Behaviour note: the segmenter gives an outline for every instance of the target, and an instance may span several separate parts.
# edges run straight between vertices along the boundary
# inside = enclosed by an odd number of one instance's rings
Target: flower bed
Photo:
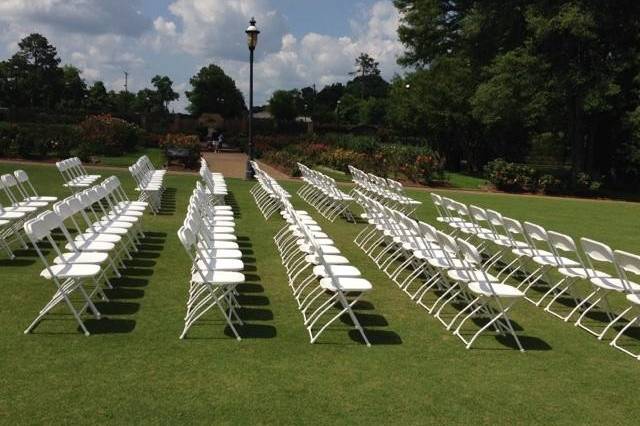
[[[418,147],[398,144],[380,143],[370,138],[348,136],[319,138],[303,137],[262,137],[255,138],[257,151],[264,161],[281,169],[293,176],[298,176],[297,161],[310,166],[323,165],[342,172],[348,172],[348,165],[379,175],[409,180],[416,183],[429,183],[436,179],[444,179],[444,159],[436,152],[427,147]]]

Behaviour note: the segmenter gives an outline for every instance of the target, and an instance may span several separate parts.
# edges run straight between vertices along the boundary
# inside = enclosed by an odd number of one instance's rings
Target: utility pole
[[[125,88],[125,93],[128,93],[128,72],[126,71],[124,71],[125,79],[124,90]]]

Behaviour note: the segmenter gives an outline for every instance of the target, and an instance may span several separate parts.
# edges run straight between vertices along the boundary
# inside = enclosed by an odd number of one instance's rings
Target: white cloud
[[[258,27],[269,28],[260,35],[260,54],[277,51],[280,47],[280,40],[285,31],[285,20],[279,12],[271,8],[266,0],[176,0],[169,6],[169,10],[181,24],[181,30],[174,39],[177,47],[195,56],[215,57],[240,60],[246,56],[246,46],[244,30],[248,25],[249,19],[254,15],[258,23]]]
[[[269,53],[256,63],[256,100],[260,103],[265,102],[274,90],[283,89],[298,88],[315,84],[320,88],[325,85],[339,81],[344,82],[350,78],[348,74],[354,67],[355,58],[362,52],[368,53],[379,61],[383,77],[389,79],[396,73],[400,72],[400,68],[397,64],[397,57],[404,51],[397,35],[399,16],[397,10],[390,1],[378,1],[368,10],[363,13],[364,19],[352,21],[353,35],[349,36],[337,37],[314,33],[308,33],[298,40],[290,34],[282,36],[280,49],[276,52]],[[231,63],[225,69],[239,82],[239,86],[247,93],[249,85],[241,83],[247,79],[248,67],[245,63]]]
[[[33,23],[43,24],[69,32],[88,34],[104,34],[109,33],[136,36],[141,34],[150,28],[150,21],[136,11],[143,1],[139,0],[1,0],[0,5],[0,20],[9,21],[27,21]]]

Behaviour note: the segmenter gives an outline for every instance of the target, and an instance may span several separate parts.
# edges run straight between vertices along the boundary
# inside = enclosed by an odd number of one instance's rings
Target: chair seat
[[[29,201],[42,202],[50,203],[58,200],[58,198],[53,196],[33,196],[26,199]]]
[[[125,235],[128,233],[128,229],[109,225],[107,223],[102,225],[94,225],[91,227],[86,229],[84,233],[89,233],[94,232],[110,234],[117,235]]]
[[[326,263],[332,265],[344,265],[350,263],[346,257],[338,255],[323,255],[323,258]],[[319,264],[320,260],[318,256],[314,254],[305,256],[305,261],[316,265]]]
[[[137,217],[126,215],[117,214],[113,213],[109,213],[108,215],[104,216],[102,216],[100,220],[102,221],[107,220],[116,221],[120,221],[133,223],[137,223],[140,219]]]
[[[496,277],[492,275],[476,269],[452,269],[447,271],[448,276],[457,281],[460,281],[468,283],[471,282],[483,282],[481,281],[500,282]]]
[[[241,259],[243,256],[241,250],[231,249],[205,249],[200,251],[201,254],[209,258],[232,259]]]
[[[468,284],[469,290],[479,295],[486,296],[496,296],[500,298],[517,298],[524,297],[524,293],[512,286],[495,282],[481,281],[475,281]]]
[[[244,268],[244,263],[239,259],[211,258],[202,259],[202,258],[197,261],[197,267],[201,270],[205,272],[210,271],[242,271]]]
[[[559,267],[557,266],[566,267],[577,267],[582,266],[577,262],[570,259],[563,258],[559,261],[555,256],[535,256],[531,259],[536,263],[545,266],[550,266]]]
[[[233,234],[235,231],[234,227],[221,226],[221,225],[216,224],[216,225],[210,228],[209,229],[210,232],[216,234]]]
[[[85,233],[78,236],[77,235],[74,241],[84,242],[91,241],[101,242],[118,243],[121,241],[121,237],[117,235],[109,234],[101,234]]]
[[[38,208],[36,207],[22,206],[10,206],[8,207],[3,207],[4,212],[7,213],[32,213],[38,210]]]
[[[536,256],[547,257],[551,257],[554,255],[550,252],[545,250],[541,250],[530,248],[520,247],[522,248],[516,248],[512,250],[512,253],[517,256],[535,257]]]
[[[54,277],[59,278],[86,278],[95,276],[100,273],[101,270],[100,266],[92,264],[55,264],[46,269],[43,270],[40,275],[46,279],[50,279]]]
[[[68,243],[65,246],[65,250],[73,251],[76,249],[82,251],[91,251],[108,252],[112,251],[115,247],[114,243],[98,241],[80,242],[76,241],[74,244]]]
[[[557,269],[560,274],[570,277],[582,278],[586,279],[592,277],[610,277],[610,275],[602,272],[591,269],[586,269],[582,267],[572,267],[564,268],[566,267],[561,267]]]
[[[212,239],[215,241],[237,241],[237,237],[235,234],[231,233],[215,233],[217,234],[213,234]]]
[[[245,276],[241,273],[237,272],[223,271],[209,271],[206,273],[202,273],[194,272],[191,277],[192,282],[199,283],[206,283],[216,285],[230,285],[243,283],[245,280]]]
[[[0,213],[0,219],[7,220],[9,221],[23,218],[26,214],[25,212],[11,211],[7,211],[5,208],[5,212]]]
[[[116,214],[135,217],[142,217],[144,214],[144,212],[132,207],[127,207],[125,208],[117,208],[115,211]]]
[[[349,292],[366,292],[372,290],[372,284],[367,280],[362,278],[344,277],[340,277],[336,278],[324,278],[320,280],[320,285],[323,289],[334,292],[336,291]]]
[[[232,241],[225,241],[218,240],[208,243],[211,245],[209,246],[204,245],[204,243],[198,243],[198,247],[204,249],[230,249],[235,250],[239,249],[239,247],[237,243]]]
[[[324,255],[340,255],[341,253],[339,249],[334,246],[332,246],[326,245],[328,246],[323,246],[322,245],[321,250]],[[303,244],[301,245],[300,246],[300,250],[306,253],[310,254],[314,254],[315,250],[313,246],[309,244]]]
[[[626,292],[630,290],[635,293],[640,291],[640,285],[632,282],[627,282],[631,288],[630,289],[626,286],[622,279],[618,278],[614,278],[609,276],[596,276],[589,279],[592,284],[604,290],[614,291],[621,292]]]
[[[146,210],[146,206],[144,205],[131,204],[130,202],[121,202],[117,204],[120,209],[121,209],[144,212]]]
[[[462,269],[467,268],[467,265],[461,261],[457,259],[451,259],[444,257],[439,258],[431,258],[427,259],[428,263],[432,266],[441,269]]]
[[[323,265],[318,265],[313,268],[313,272],[316,276],[325,277],[333,276],[334,277],[361,277],[361,272],[357,268],[349,265],[328,265],[328,269]]]
[[[64,253],[54,259],[54,263],[59,264],[64,263],[91,264],[100,264],[108,259],[108,253],[104,252],[93,252],[85,251],[83,252],[72,252]]]
[[[640,305],[640,294],[636,293],[633,293],[626,296],[626,299],[630,302],[636,305]]]
[[[92,226],[113,226],[113,227],[129,229],[134,225],[132,222],[128,222],[112,220],[100,220],[102,221],[92,223]]]

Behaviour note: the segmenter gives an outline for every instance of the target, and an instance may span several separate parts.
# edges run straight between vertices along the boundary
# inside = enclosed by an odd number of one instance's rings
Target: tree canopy
[[[241,116],[247,110],[244,98],[242,94],[235,84],[234,80],[230,77],[217,65],[211,64],[199,70],[198,74],[190,79],[190,83],[192,87],[191,91],[185,92],[190,103],[188,109],[191,114],[198,115],[205,113],[219,113],[225,118]]]
[[[640,56],[637,48],[640,44],[640,3],[628,0],[615,3],[577,0],[546,1],[540,0],[515,0],[507,6],[502,1],[394,0],[401,14],[399,36],[406,49],[399,63],[411,68],[403,80],[412,84],[411,103],[407,102],[400,82],[391,89],[392,120],[405,122],[445,149],[448,159],[454,164],[463,159],[480,164],[499,155],[513,161],[537,161],[532,156],[544,143],[556,148],[553,155],[560,164],[570,164],[574,174],[584,171],[594,174],[620,175],[619,162],[621,150],[640,151],[640,141],[634,138],[636,121],[631,118],[638,107],[640,84]]]

